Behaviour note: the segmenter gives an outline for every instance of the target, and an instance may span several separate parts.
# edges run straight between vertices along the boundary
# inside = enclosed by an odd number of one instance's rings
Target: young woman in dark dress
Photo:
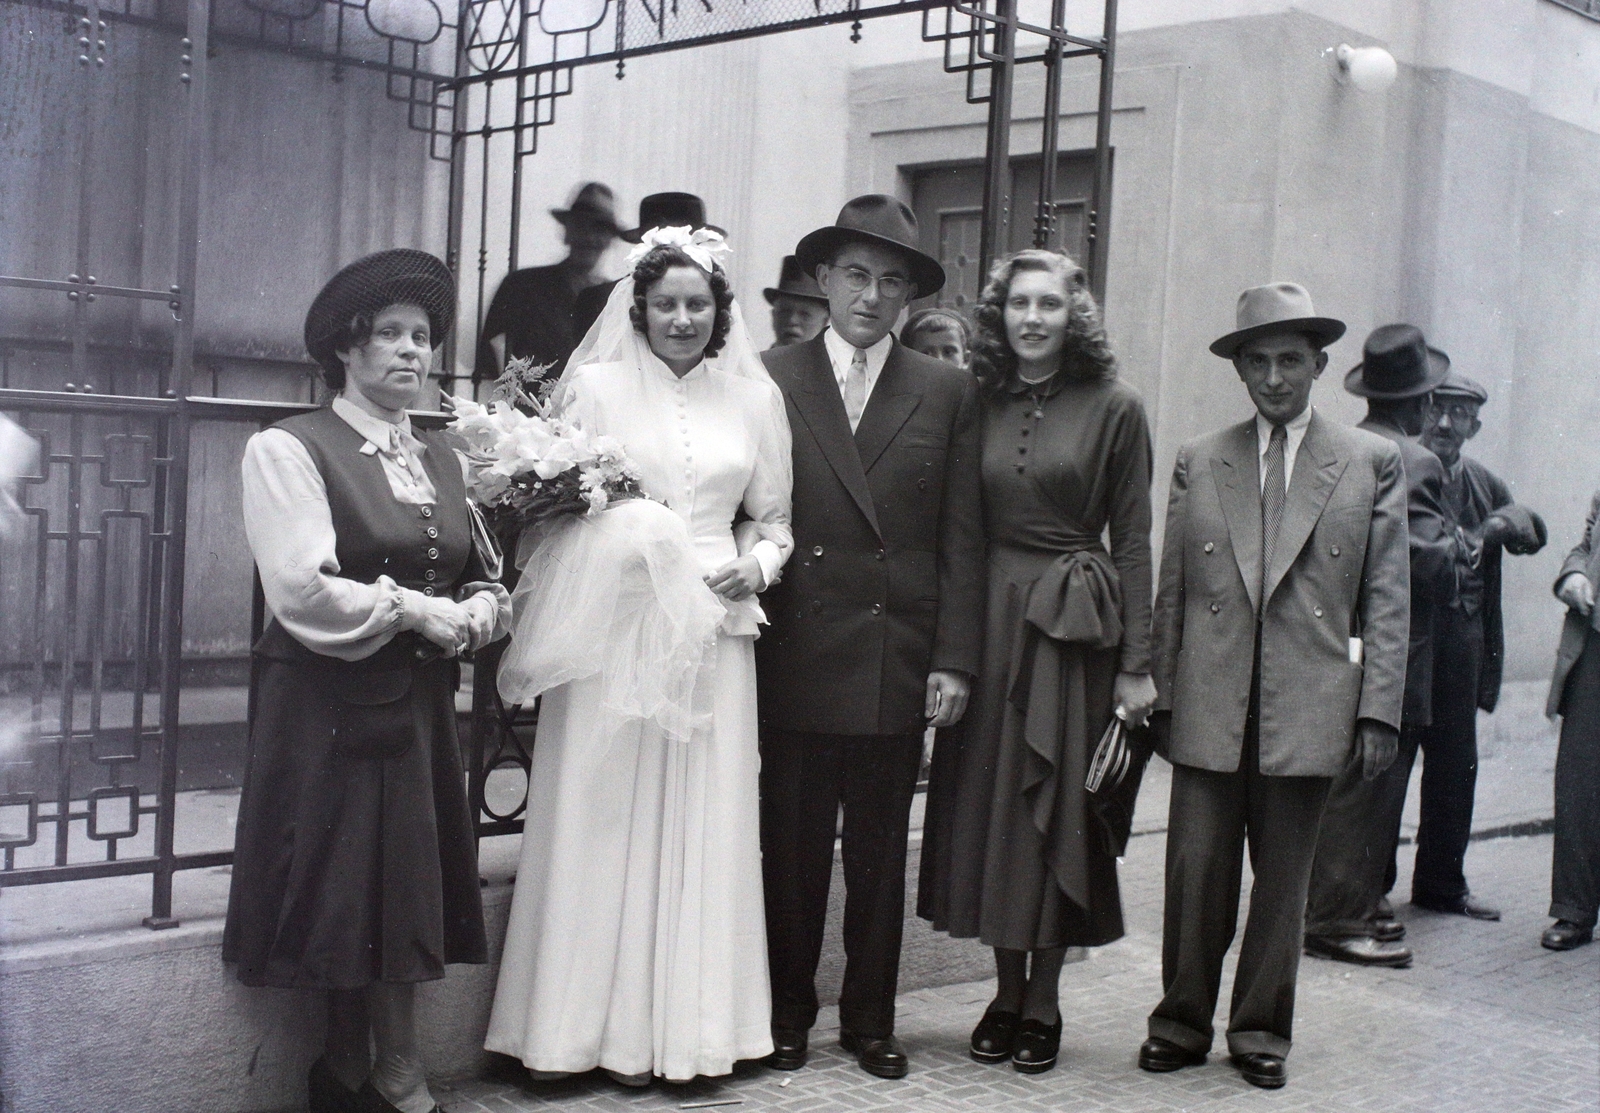
[[[919,913],[940,930],[994,947],[999,991],[972,1037],[973,1058],[1039,1074],[1055,1065],[1061,1030],[1057,985],[1067,947],[1106,945],[1124,934],[1115,857],[1083,788],[1088,762],[1114,711],[1142,725],[1156,696],[1149,665],[1151,597],[1151,446],[1145,414],[1137,393],[1121,383],[1082,270],[1065,255],[1030,249],[998,261],[978,306],[974,366],[984,384],[983,492],[989,557],[988,613],[983,667],[965,723],[935,746],[925,834]]]
[[[474,842],[454,719],[459,656],[499,636],[509,620],[509,597],[475,555],[460,463],[440,433],[413,431],[405,410],[415,402],[455,311],[454,280],[443,262],[420,251],[394,250],[363,258],[337,274],[313,302],[304,327],[307,347],[336,396],[331,406],[286,419],[250,439],[242,465],[246,530],[272,617],[254,650],[253,715],[223,951],[245,985],[325,989],[328,1003],[325,1050],[309,1071],[312,1113],[436,1111],[415,1045],[414,984],[444,977],[446,963],[483,963],[487,957]]]

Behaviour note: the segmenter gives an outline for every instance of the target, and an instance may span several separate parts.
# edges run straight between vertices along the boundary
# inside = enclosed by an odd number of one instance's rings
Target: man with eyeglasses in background
[[[897,1079],[909,1071],[906,1053],[894,1036],[894,1013],[902,930],[909,813],[922,759],[925,728],[951,726],[962,717],[981,651],[985,586],[980,496],[977,381],[971,374],[896,343],[891,332],[911,299],[935,293],[945,282],[942,266],[918,247],[917,221],[908,206],[888,195],[867,195],[848,202],[835,223],[802,238],[794,254],[828,300],[829,325],[817,338],[767,351],[762,358],[784,397],[793,438],[793,560],[762,602],[772,624],[756,645],[761,720],[761,833],[773,1004],[774,1068],[803,1067],[819,1004],[814,982],[823,937],[839,808],[843,807],[845,973],[839,1002],[841,1046],[870,1074]],[[741,536],[741,552],[754,541],[747,523]]]

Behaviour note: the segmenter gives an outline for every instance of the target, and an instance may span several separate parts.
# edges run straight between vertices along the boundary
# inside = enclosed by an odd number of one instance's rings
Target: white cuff
[[[763,574],[762,591],[773,583],[783,563],[783,553],[780,547],[772,541],[764,539],[755,543],[748,554],[756,558]]]

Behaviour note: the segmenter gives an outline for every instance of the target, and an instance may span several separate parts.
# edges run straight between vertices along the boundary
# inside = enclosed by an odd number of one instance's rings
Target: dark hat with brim
[[[808,272],[802,268],[794,255],[788,255],[783,258],[780,271],[780,279],[777,287],[764,288],[763,294],[769,304],[774,304],[779,296],[793,297],[800,300],[827,304],[827,298],[818,284],[814,272]]]
[[[1487,403],[1489,396],[1486,388],[1476,381],[1451,369],[1443,382],[1433,390],[1435,396],[1471,401],[1481,406]]]
[[[897,250],[907,258],[918,298],[936,293],[945,284],[946,276],[940,261],[920,251],[917,219],[911,209],[896,198],[881,194],[870,194],[850,200],[840,212],[835,224],[809,233],[797,245],[795,255],[801,267],[814,277],[818,266],[830,262],[839,248],[854,242],[877,244]]]
[[[587,219],[620,235],[620,228],[616,217],[614,195],[610,188],[599,182],[587,182],[578,187],[565,208],[554,208],[550,210],[551,216],[564,225],[575,217]]]
[[[364,313],[376,313],[395,304],[415,305],[426,313],[429,320],[431,345],[437,349],[449,332],[455,319],[456,289],[452,273],[440,259],[420,250],[402,248],[383,251],[361,258],[339,271],[319,292],[307,312],[304,329],[305,346],[312,357],[322,368],[337,375],[343,368],[334,347],[354,316]]]
[[[704,200],[696,195],[684,192],[666,192],[648,195],[641,200],[639,208],[639,227],[618,233],[626,242],[639,243],[646,232],[656,228],[689,227],[692,231],[706,228],[725,235],[723,228],[707,223]]]
[[[1279,282],[1247,289],[1240,295],[1236,308],[1236,329],[1213,342],[1209,349],[1213,354],[1231,360],[1245,343],[1265,336],[1295,333],[1306,335],[1319,350],[1338,340],[1347,330],[1343,321],[1317,315],[1308,291],[1297,283]]]
[[[1344,386],[1347,391],[1357,396],[1379,400],[1402,400],[1430,393],[1444,383],[1449,374],[1450,364],[1448,356],[1440,350],[1427,345],[1420,329],[1408,324],[1390,324],[1374,329],[1363,345],[1363,360],[1347,373]]]

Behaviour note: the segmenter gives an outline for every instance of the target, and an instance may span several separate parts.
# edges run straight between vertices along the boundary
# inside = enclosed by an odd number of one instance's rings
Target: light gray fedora
[[[1236,329],[1212,343],[1209,350],[1218,356],[1232,360],[1242,344],[1265,335],[1293,332],[1307,334],[1320,349],[1338,340],[1346,331],[1345,322],[1317,315],[1310,294],[1297,283],[1279,282],[1246,289],[1239,297],[1236,312]]]

